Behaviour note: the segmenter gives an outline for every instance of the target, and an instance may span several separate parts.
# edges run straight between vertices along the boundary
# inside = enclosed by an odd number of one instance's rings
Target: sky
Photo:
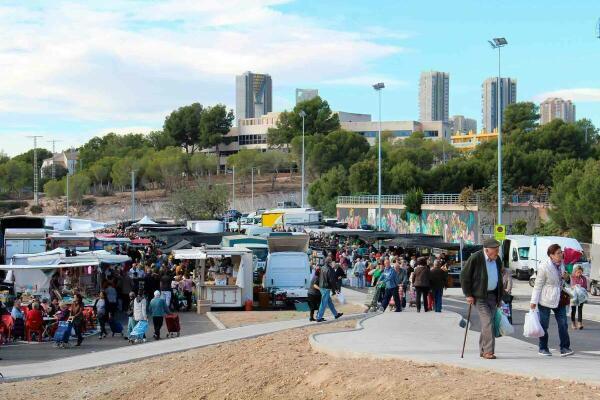
[[[506,37],[509,44],[502,51],[502,75],[517,79],[517,101],[539,101],[554,95],[575,101],[578,118],[588,118],[600,127],[600,41],[596,33],[600,10],[597,0],[560,1],[556,0],[429,0],[381,0],[373,3],[360,0],[222,0],[40,1],[2,0],[0,10],[0,149],[12,156],[32,148],[31,135],[41,135],[38,146],[51,149],[50,140],[57,140],[57,150],[81,145],[92,137],[108,133],[147,132],[161,129],[166,116],[176,108],[196,101],[208,106],[221,103],[235,109],[235,75],[248,70],[273,76],[273,110],[280,111],[294,107],[295,88],[316,88],[335,110],[372,114],[377,119],[377,96],[371,85],[382,80],[387,85],[382,94],[382,120],[418,120],[418,82],[421,71],[436,70],[450,73],[450,115],[460,114],[477,120],[481,128],[481,84],[485,78],[497,75],[497,54],[486,41],[494,37]]]

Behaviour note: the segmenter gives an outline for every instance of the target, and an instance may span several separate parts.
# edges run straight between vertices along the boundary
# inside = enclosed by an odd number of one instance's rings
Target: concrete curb
[[[211,312],[207,312],[206,315],[209,320],[218,328],[216,329],[223,330],[228,328]]]

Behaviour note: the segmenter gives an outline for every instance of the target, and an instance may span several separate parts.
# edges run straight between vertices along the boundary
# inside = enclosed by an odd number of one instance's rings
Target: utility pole
[[[34,191],[34,202],[37,207],[39,205],[38,190],[38,174],[39,176],[37,157],[37,139],[42,137],[44,136],[35,135],[31,135],[33,136],[28,136],[26,137],[33,138],[34,144],[34,158],[33,162],[34,180],[33,185],[34,183],[33,193]]]
[[[55,139],[47,141],[51,143],[52,143],[52,169],[51,176],[52,180],[55,180],[56,178],[55,157],[55,152],[56,154],[55,148],[55,144],[56,142],[60,142],[62,140],[58,140]]]
[[[131,173],[131,216],[132,222],[135,221],[135,174],[135,170],[132,170]]]
[[[235,209],[235,164],[232,168],[232,205],[232,209]]]

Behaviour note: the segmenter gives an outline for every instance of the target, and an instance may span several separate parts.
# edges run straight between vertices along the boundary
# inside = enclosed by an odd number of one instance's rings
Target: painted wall
[[[407,222],[401,218],[402,209],[388,209],[384,208],[382,226],[384,230],[395,233],[422,233],[436,235],[442,235],[447,242],[459,242],[461,238],[468,244],[474,244],[478,242],[478,230],[476,213],[472,211],[423,211],[421,218],[414,214],[408,213]],[[357,228],[361,225],[368,224],[373,226],[377,225],[375,208],[337,208],[337,221],[348,223],[348,228]]]

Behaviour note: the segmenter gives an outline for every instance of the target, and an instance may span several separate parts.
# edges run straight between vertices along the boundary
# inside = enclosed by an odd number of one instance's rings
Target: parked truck
[[[308,287],[311,275],[308,252],[309,237],[305,234],[279,233],[273,233],[268,238],[269,254],[267,258],[265,274],[263,278],[263,287],[266,291],[271,292],[275,299],[282,301],[291,302],[298,299],[306,299],[308,296]]]
[[[590,246],[590,259],[591,263],[590,278],[590,291],[592,295],[596,296],[600,295],[600,224],[592,224],[592,242]]]

